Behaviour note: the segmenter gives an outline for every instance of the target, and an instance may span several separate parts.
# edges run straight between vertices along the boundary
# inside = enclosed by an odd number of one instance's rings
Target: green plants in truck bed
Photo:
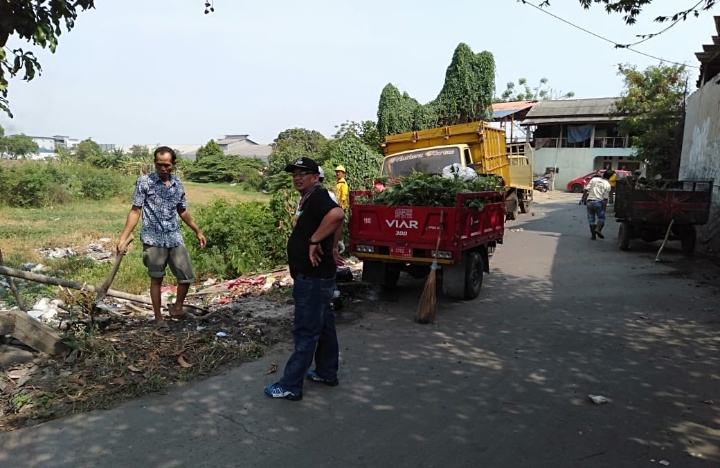
[[[439,175],[415,172],[410,175],[387,184],[385,190],[375,195],[370,199],[358,199],[357,203],[369,203],[390,206],[421,206],[452,207],[456,205],[456,194],[489,191],[503,191],[503,184],[501,178],[493,175],[481,176],[471,180],[464,180],[460,177],[446,178]],[[466,201],[466,206],[482,209],[482,203],[480,199],[471,199]]]

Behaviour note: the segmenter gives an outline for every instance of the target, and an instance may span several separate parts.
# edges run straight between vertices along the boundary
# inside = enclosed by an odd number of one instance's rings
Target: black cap
[[[317,163],[313,160],[309,158],[305,157],[301,157],[294,162],[285,167],[285,172],[292,172],[296,169],[304,170],[312,173],[319,174],[319,167]]]

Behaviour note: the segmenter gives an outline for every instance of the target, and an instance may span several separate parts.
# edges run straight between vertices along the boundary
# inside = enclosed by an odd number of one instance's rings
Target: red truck
[[[491,191],[457,194],[455,207],[401,206],[372,205],[372,193],[367,191],[356,191],[350,193],[350,252],[363,261],[363,280],[390,288],[396,285],[402,271],[406,271],[414,278],[425,278],[435,255],[436,246],[440,237],[437,259],[439,280],[444,294],[465,299],[474,299],[480,293],[484,272],[489,272],[489,261],[497,244],[503,243],[505,215],[505,197],[503,193]],[[481,210],[466,205],[466,200],[480,199],[483,206]]]

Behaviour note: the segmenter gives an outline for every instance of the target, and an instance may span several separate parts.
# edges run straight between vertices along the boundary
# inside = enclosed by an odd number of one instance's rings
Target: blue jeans
[[[590,225],[596,225],[596,215],[598,221],[603,221],[603,225],[606,218],[606,214],[603,208],[603,202],[599,200],[588,200],[586,208],[588,221]]]
[[[278,383],[283,389],[298,393],[302,392],[304,379],[314,359],[318,375],[327,380],[337,379],[339,347],[336,333],[334,313],[331,306],[335,284],[335,278],[324,279],[299,277],[294,279],[293,296],[295,302],[293,331],[294,350],[285,367],[283,376]]]

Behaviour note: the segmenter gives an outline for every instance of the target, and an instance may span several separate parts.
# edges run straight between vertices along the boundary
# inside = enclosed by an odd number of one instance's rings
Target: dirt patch
[[[13,365],[0,374],[0,431],[9,431],[73,413],[112,406],[135,397],[164,390],[177,383],[211,375],[220,371],[225,366],[261,357],[272,344],[288,338],[293,313],[285,292],[272,296],[249,297],[242,300],[211,308],[208,313],[193,320],[169,321],[170,330],[160,331],[143,315],[135,317],[99,317],[94,329],[77,322],[66,334],[67,354],[56,357],[38,354],[29,363]]]
[[[139,396],[166,391],[173,385],[219,373],[225,368],[263,356],[272,344],[290,339],[293,314],[290,282],[281,279],[282,273],[213,284],[189,295],[186,310],[196,315],[196,319],[168,320],[169,331],[154,327],[153,314],[145,305],[125,302],[114,310],[112,306],[95,312],[92,318],[87,313],[94,301],[94,295],[87,292],[61,292],[57,308],[51,315],[56,326],[65,330],[64,341],[68,349],[63,355],[55,357],[37,353],[12,340],[0,349],[20,351],[22,359],[0,371],[0,432],[10,431],[74,413],[110,407]],[[342,295],[332,301],[340,324],[358,318],[342,306],[367,293],[370,286],[359,281],[362,266],[357,264],[352,267],[351,281],[337,283]],[[267,373],[275,372],[282,366],[274,366]]]

